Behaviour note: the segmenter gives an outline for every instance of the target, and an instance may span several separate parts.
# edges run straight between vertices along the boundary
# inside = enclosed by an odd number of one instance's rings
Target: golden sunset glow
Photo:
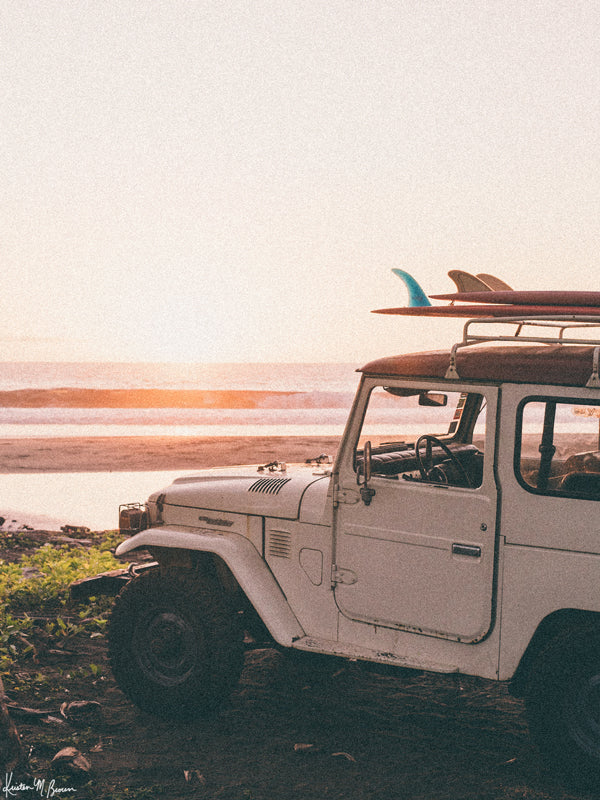
[[[600,10],[596,4],[576,2],[429,3],[347,2],[260,3],[164,2],[151,3],[38,0],[6,5],[3,10],[3,179],[2,250],[3,308],[0,332],[5,360],[358,361],[378,354],[437,344],[446,331],[460,331],[459,322],[409,323],[372,317],[370,309],[404,303],[405,291],[389,270],[399,266],[414,274],[429,293],[449,291],[448,269],[496,273],[517,288],[596,289],[600,179],[598,171]]]

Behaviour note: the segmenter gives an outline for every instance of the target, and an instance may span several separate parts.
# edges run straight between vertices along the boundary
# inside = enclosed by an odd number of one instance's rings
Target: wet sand
[[[0,439],[0,473],[79,472],[107,472],[171,470],[264,463],[276,460],[293,463],[316,457],[323,453],[333,456],[337,450],[340,437],[284,437],[195,437],[175,436],[133,437],[88,437],[22,438]]]

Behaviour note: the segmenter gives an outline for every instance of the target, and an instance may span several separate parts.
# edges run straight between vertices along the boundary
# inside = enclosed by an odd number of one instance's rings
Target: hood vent
[[[278,494],[281,490],[292,478],[276,478],[264,477],[266,478],[261,478],[256,481],[248,488],[248,492],[259,493],[273,495]]]

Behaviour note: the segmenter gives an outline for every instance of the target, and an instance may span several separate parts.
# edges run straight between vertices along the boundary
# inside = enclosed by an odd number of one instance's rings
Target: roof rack
[[[463,340],[453,345],[450,355],[450,362],[445,379],[459,379],[456,362],[456,354],[459,349],[484,342],[531,342],[545,344],[594,344],[592,371],[586,386],[588,388],[600,388],[600,329],[595,338],[567,338],[564,333],[576,329],[600,328],[600,314],[591,314],[586,316],[560,315],[550,315],[543,317],[482,317],[469,319],[463,327]],[[509,324],[517,327],[511,335],[472,333],[469,327],[479,324]],[[524,326],[546,329],[546,335],[522,335]]]

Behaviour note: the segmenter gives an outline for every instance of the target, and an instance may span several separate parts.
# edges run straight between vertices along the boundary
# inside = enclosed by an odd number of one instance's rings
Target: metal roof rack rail
[[[565,338],[565,332],[576,329],[600,328],[600,314],[591,314],[586,316],[560,315],[549,315],[545,317],[481,317],[469,319],[465,324],[463,330],[463,339],[453,345],[450,355],[450,363],[444,378],[451,380],[460,378],[457,368],[456,356],[459,349],[485,342],[521,342],[548,344],[589,344],[594,345],[592,372],[586,386],[588,388],[600,388],[600,330],[594,339],[580,338]],[[469,328],[480,324],[486,325],[507,324],[516,326],[516,330],[510,335],[473,333]],[[547,329],[546,335],[522,335],[524,326]],[[555,335],[548,335],[549,328]]]

